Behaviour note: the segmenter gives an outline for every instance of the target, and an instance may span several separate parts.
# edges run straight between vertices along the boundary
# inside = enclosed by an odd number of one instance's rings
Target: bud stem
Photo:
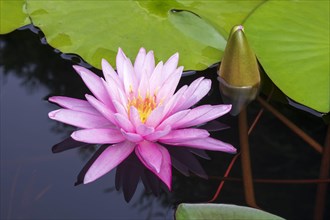
[[[253,182],[251,167],[250,154],[249,150],[248,131],[247,121],[246,108],[244,107],[241,112],[240,112],[238,117],[239,121],[239,135],[240,139],[241,155],[241,159],[242,171],[243,181],[245,196],[246,203],[250,206],[256,208],[258,208],[255,198]]]

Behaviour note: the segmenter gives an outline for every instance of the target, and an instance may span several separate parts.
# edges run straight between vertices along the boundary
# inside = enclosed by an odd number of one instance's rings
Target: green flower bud
[[[244,28],[240,25],[233,27],[230,34],[218,72],[219,88],[223,99],[225,103],[232,104],[232,109],[230,113],[233,115],[238,115],[241,109],[257,97],[260,86],[260,76],[259,69],[256,57],[253,51],[249,45],[244,33]]]

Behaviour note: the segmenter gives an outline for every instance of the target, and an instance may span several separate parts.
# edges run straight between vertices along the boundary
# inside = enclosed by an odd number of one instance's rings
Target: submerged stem
[[[256,205],[254,190],[252,174],[250,156],[249,148],[248,133],[247,117],[246,112],[246,108],[243,108],[238,117],[239,119],[239,135],[240,139],[241,155],[242,172],[244,189],[245,195],[245,199],[247,204],[252,207],[258,208],[257,203]]]
[[[264,111],[264,108],[261,108],[252,124],[251,125],[248,131],[248,135],[250,135],[253,130],[258,122]],[[268,97],[267,97],[266,101],[269,102],[273,94],[274,90],[274,86],[273,86]]]
[[[323,149],[323,147],[296,125],[287,118],[282,114],[279,112],[268,103],[259,96],[257,99],[262,106],[276,117],[289,128],[306,142],[317,151],[317,152],[322,153]]]
[[[319,183],[317,189],[316,199],[314,213],[314,220],[319,220],[323,219],[324,215],[324,210],[326,202],[327,191],[328,183]],[[321,180],[330,178],[329,177],[330,165],[330,125],[328,125],[327,135],[326,136],[325,143],[322,158],[320,172],[319,177]]]
[[[262,179],[256,178],[258,179],[253,179],[253,182],[259,184],[311,184],[324,183],[328,184],[330,183],[330,179],[329,178],[327,179]],[[219,180],[226,181],[239,182],[244,181],[240,178],[232,177],[225,177],[209,176],[209,179]]]
[[[224,175],[224,178],[228,177],[229,174],[236,160],[240,155],[240,153],[239,153],[235,155],[232,159]],[[225,179],[222,179],[218,187],[216,192],[212,198],[212,199],[208,201],[210,203],[215,201],[218,197],[223,186],[225,182]]]

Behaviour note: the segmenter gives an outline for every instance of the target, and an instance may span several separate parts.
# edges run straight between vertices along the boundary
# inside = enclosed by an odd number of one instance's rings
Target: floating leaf
[[[24,12],[24,6],[25,0],[14,0],[16,1],[10,0],[1,0],[0,3],[0,34],[5,34],[10,32],[18,28],[30,23],[30,21],[27,16]]]
[[[220,60],[222,55],[225,41],[229,31],[232,26],[243,21],[252,10],[259,5],[261,1],[174,1],[97,1],[50,1],[28,0],[27,9],[34,25],[39,26],[44,33],[49,44],[65,53],[76,53],[83,57],[86,61],[99,68],[101,58],[105,58],[114,64],[115,56],[120,46],[130,58],[134,58],[139,48],[143,46],[148,50],[154,50],[158,60],[166,60],[172,54],[178,51],[181,55],[180,62],[186,69],[204,69]]]
[[[227,41],[224,38],[213,26],[206,22],[197,15],[191,12],[187,11],[171,11],[169,14],[169,20],[177,30],[182,32],[188,37],[190,37],[199,42],[205,45],[210,46],[219,50],[224,51]]]
[[[176,220],[186,220],[197,219],[201,220],[205,219],[219,219],[217,220],[226,219],[230,219],[251,220],[256,219],[260,220],[265,219],[263,220],[270,219],[274,220],[279,219],[284,219],[280,217],[257,209],[241,206],[225,204],[193,204],[182,203],[178,207],[175,213]]]
[[[276,85],[289,97],[297,102],[316,110],[320,112],[326,113],[330,111],[330,85],[329,62],[329,1],[268,1],[256,10],[247,20],[244,25],[246,34],[260,62],[263,66],[267,74]]]

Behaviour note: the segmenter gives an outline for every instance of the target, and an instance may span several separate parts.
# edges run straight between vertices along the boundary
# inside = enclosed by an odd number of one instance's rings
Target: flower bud
[[[218,71],[219,89],[224,102],[232,105],[232,109],[230,113],[233,115],[238,115],[242,108],[255,99],[258,94],[260,85],[260,77],[258,65],[256,57],[245,36],[243,26],[239,25],[233,27],[229,36],[222,60]]]

